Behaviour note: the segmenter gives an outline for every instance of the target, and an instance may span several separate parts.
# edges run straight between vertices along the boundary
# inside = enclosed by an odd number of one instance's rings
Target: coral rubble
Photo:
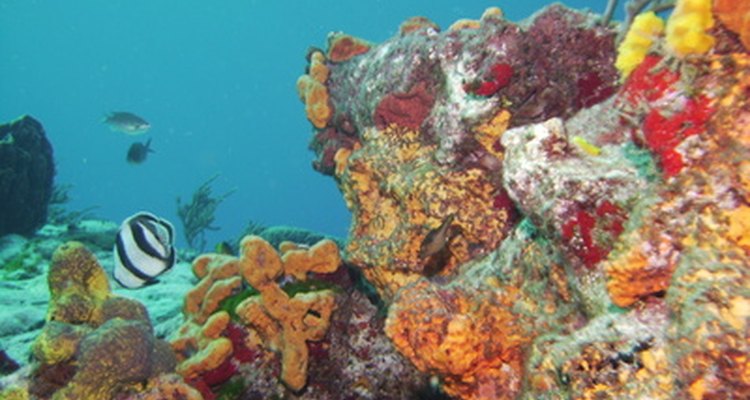
[[[618,49],[615,29],[595,24],[593,17],[554,4],[520,25],[504,20],[500,10],[490,9],[478,20],[459,20],[445,32],[422,16],[405,21],[394,38],[375,45],[337,33],[325,57],[311,58],[306,77],[321,69],[330,116],[313,122],[314,169],[335,179],[354,218],[343,260],[360,269],[390,306],[385,331],[397,349],[422,372],[438,376],[446,393],[460,399],[543,398],[743,398],[750,390],[748,355],[750,225],[749,130],[750,57],[747,46],[748,10],[744,2],[679,0],[666,23],[653,13],[638,16]]]

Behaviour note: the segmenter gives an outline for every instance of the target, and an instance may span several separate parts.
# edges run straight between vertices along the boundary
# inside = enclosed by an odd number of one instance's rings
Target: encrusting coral
[[[745,49],[750,49],[750,3],[742,1],[726,0],[713,0],[713,12],[722,23],[729,29],[738,35]]]
[[[291,296],[284,291],[277,280],[283,276],[293,277],[297,281],[306,281],[309,273],[328,273],[336,271],[341,263],[338,247],[332,240],[323,240],[311,247],[301,247],[288,242],[282,243],[279,254],[266,240],[256,236],[248,236],[241,241],[239,258],[217,254],[202,255],[194,261],[193,270],[201,280],[187,295],[184,306],[185,322],[172,340],[172,345],[178,356],[177,371],[189,380],[196,380],[220,368],[229,368],[226,378],[230,377],[237,366],[231,366],[231,360],[240,350],[230,337],[230,312],[235,313],[239,323],[252,330],[264,348],[281,354],[281,379],[291,390],[300,391],[305,385],[307,377],[308,352],[307,341],[321,340],[328,330],[331,314],[335,307],[332,291],[327,289],[298,293]],[[245,283],[255,291],[229,311],[219,309],[222,302],[240,291]]]
[[[175,363],[174,355],[166,342],[156,339],[145,307],[138,302],[112,294],[106,274],[93,255],[81,243],[69,242],[55,250],[48,276],[48,281],[51,298],[45,326],[33,346],[32,353],[39,363],[29,388],[30,393],[35,396],[57,399],[112,399],[124,393],[140,391],[142,382],[173,370]],[[60,374],[68,377],[60,381]]]
[[[460,399],[543,398],[742,398],[750,389],[748,353],[750,223],[749,130],[750,57],[741,44],[747,38],[745,2],[680,0],[665,25],[653,12],[636,17],[615,61],[614,35],[604,27],[592,28],[576,16],[553,5],[519,28],[494,11],[480,20],[461,20],[445,33],[423,17],[404,22],[397,36],[346,61],[330,63],[326,85],[334,113],[325,129],[314,129],[315,168],[334,177],[354,217],[344,260],[359,267],[390,305],[385,333],[419,370],[439,377],[446,393]],[[585,42],[589,56],[581,65],[570,51]],[[615,66],[620,72],[622,85],[617,88]]]

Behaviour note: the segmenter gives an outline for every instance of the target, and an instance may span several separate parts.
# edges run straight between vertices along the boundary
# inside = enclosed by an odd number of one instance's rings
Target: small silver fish
[[[112,112],[105,116],[103,120],[103,123],[107,124],[111,129],[117,131],[130,135],[139,135],[147,132],[151,127],[150,123],[144,119],[130,112]]]

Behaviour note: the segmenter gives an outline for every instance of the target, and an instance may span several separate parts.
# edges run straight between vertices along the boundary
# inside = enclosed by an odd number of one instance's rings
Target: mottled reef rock
[[[750,391],[750,272],[750,166],[750,106],[746,97],[750,83],[750,55],[742,43],[748,36],[749,11],[743,2],[679,0],[667,22],[648,12],[638,17],[618,50],[613,29],[596,24],[596,17],[552,5],[520,25],[503,19],[500,9],[489,8],[479,20],[460,20],[443,32],[426,18],[410,18],[393,38],[377,45],[340,33],[330,36],[327,51],[314,50],[298,87],[314,130],[315,168],[336,181],[354,218],[343,260],[359,268],[390,306],[385,331],[397,348],[421,371],[440,377],[445,392],[460,399],[551,398],[745,398]]]
[[[41,124],[31,116],[24,116],[14,121],[0,125],[0,211],[0,236],[12,233],[28,236],[44,224],[47,218],[47,209],[52,194],[55,169],[52,147]]]

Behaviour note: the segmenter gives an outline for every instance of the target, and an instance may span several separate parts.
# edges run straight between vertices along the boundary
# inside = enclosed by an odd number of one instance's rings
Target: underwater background
[[[304,56],[311,43],[325,49],[325,35],[335,29],[378,43],[394,35],[401,21],[415,15],[424,15],[442,27],[491,6],[501,6],[509,20],[519,21],[549,3],[541,0],[518,2],[476,1],[216,1],[26,1],[0,0],[0,121],[7,122],[27,113],[41,121],[53,146],[57,172],[54,183],[72,185],[68,208],[79,211],[94,206],[93,215],[119,222],[138,211],[146,209],[175,223],[178,247],[186,245],[177,216],[176,197],[188,202],[197,187],[219,173],[212,186],[217,196],[237,188],[218,208],[215,223],[221,230],[207,232],[207,244],[238,237],[250,220],[266,225],[290,225],[341,237],[346,236],[351,217],[333,180],[312,170],[313,155],[307,148],[311,130],[294,86],[306,64]],[[135,137],[110,130],[101,120],[110,111],[131,111],[143,117],[153,125],[147,134]],[[155,152],[141,165],[128,164],[124,158],[131,143],[149,139]],[[565,5],[603,12],[604,1],[571,0]]]
[[[744,399],[750,391],[750,75],[750,0],[694,0],[504,1],[266,1],[0,1],[0,400],[289,400]]]

